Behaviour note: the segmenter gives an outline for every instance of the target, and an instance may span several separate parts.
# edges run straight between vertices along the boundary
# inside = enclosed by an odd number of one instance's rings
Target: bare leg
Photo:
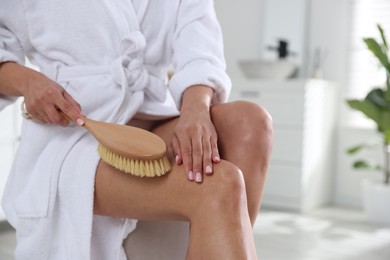
[[[247,198],[248,211],[253,225],[259,211],[262,193],[272,145],[272,123],[269,114],[261,107],[252,103],[246,102],[233,102],[229,103],[213,106],[211,110],[212,119],[218,133],[219,139],[219,145],[222,157],[238,166],[243,171]],[[161,136],[168,144],[172,138],[173,131],[167,131],[168,128],[174,129],[178,119],[175,119],[153,130],[154,132]],[[190,245],[190,252],[197,251],[197,249],[191,250],[193,248],[198,248],[195,242],[199,239],[192,239]],[[191,233],[192,238],[197,234],[193,230]],[[207,183],[208,179],[207,177],[204,182]]]
[[[268,113],[261,107],[253,103],[242,101],[228,103],[217,105],[211,107],[211,117],[218,134],[218,144],[222,158],[232,163],[242,170],[244,177],[248,206],[248,210],[252,225],[254,224],[259,211],[265,179],[272,147],[272,120]],[[174,128],[178,119],[174,119],[162,126],[163,131],[158,127],[153,131],[164,139],[168,144],[172,138],[173,131],[165,131],[165,128]],[[207,174],[204,179],[207,183]]]
[[[270,116],[264,109],[257,105],[252,103],[239,101],[216,106],[213,106],[211,111],[212,119],[217,131],[219,139],[218,141],[222,158],[234,164],[240,168],[244,175],[246,190],[248,201],[248,209],[252,224],[254,224],[259,211],[267,169],[272,147],[272,121]]]
[[[98,167],[96,179],[95,206],[94,210],[96,214],[145,220],[186,220],[191,222],[190,247],[187,259],[256,259],[255,249],[249,217],[246,205],[246,199],[245,188],[242,174],[239,169],[230,163],[223,161],[215,167],[215,173],[201,185],[195,184],[187,180],[182,167],[174,166],[171,172],[166,176],[157,178],[140,178],[119,172],[101,162]]]
[[[105,215],[134,218],[144,220],[188,220],[191,224],[190,244],[187,259],[256,259],[254,244],[249,218],[249,213],[253,225],[259,208],[266,170],[271,148],[271,121],[268,115],[262,108],[247,102],[236,102],[227,104],[214,106],[211,111],[212,118],[218,132],[220,149],[223,157],[233,162],[243,170],[245,175],[234,165],[224,161],[215,166],[213,175],[206,178],[204,183],[200,185],[189,182],[186,178],[182,167],[175,166],[168,176],[152,179],[141,179],[118,172],[103,163],[98,166],[96,181],[95,213]],[[172,120],[157,127],[154,132],[159,135],[169,144],[172,137],[172,132],[177,120]]]

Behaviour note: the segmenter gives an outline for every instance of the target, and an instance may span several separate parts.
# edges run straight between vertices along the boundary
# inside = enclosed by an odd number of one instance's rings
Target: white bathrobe
[[[92,119],[124,124],[137,113],[162,118],[178,115],[183,91],[192,85],[203,84],[215,89],[213,103],[225,102],[230,90],[230,81],[225,72],[221,31],[216,19],[212,0],[56,0],[0,0],[0,62],[11,61],[23,64],[26,57],[47,76],[61,85],[80,103],[85,114]],[[2,204],[9,221],[17,230],[16,259],[46,260],[73,259],[127,259],[121,243],[136,226],[136,220],[93,216],[94,181],[96,169],[99,159],[96,140],[82,128],[74,126],[66,127],[39,124],[24,120],[21,141],[7,184]],[[0,95],[0,109],[12,102],[13,98]],[[172,64],[176,72],[171,80],[167,81],[167,69]]]

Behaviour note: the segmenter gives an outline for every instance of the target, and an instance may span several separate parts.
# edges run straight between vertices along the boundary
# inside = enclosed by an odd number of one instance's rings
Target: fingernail
[[[79,118],[76,120],[76,122],[79,126],[83,126],[85,124],[84,120],[83,120]]]
[[[212,169],[210,165],[207,165],[205,171],[206,174],[211,174],[212,173]]]
[[[198,182],[202,182],[202,176],[200,172],[197,172],[196,174],[195,181]]]
[[[189,180],[193,181],[194,179],[194,175],[192,171],[189,171],[188,176]]]
[[[179,163],[179,157],[180,156],[176,155],[175,159],[177,166]]]
[[[215,156],[214,159],[215,162],[219,162],[220,161],[220,157],[219,156]]]

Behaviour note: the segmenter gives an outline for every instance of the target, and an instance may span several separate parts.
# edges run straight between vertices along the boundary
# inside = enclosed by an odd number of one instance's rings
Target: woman
[[[252,230],[260,205],[262,191],[271,148],[271,129],[269,116],[260,106],[244,102],[225,103],[230,90],[230,81],[225,72],[221,32],[217,22],[211,0],[123,1],[58,1],[0,0],[0,108],[12,102],[16,96],[24,96],[25,116],[29,119],[23,122],[21,143],[4,193],[3,206],[9,221],[17,230],[16,259],[126,259],[121,243],[135,227],[136,220],[189,220],[191,227],[187,259],[256,259]],[[168,144],[173,169],[163,177],[149,179],[135,177],[119,172],[101,161],[96,153],[97,141],[81,127],[83,114],[92,119],[141,127],[157,134]],[[23,66],[25,56],[40,68],[40,73]],[[172,63],[176,72],[168,83],[166,77],[168,68]],[[65,112],[75,123],[70,125],[58,112]]]

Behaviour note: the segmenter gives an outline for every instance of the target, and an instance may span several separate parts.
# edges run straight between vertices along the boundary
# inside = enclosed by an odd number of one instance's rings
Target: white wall
[[[227,64],[227,69],[229,74],[232,78],[233,83],[233,87],[239,87],[234,84],[236,78],[242,78],[243,74],[238,66],[238,61],[244,59],[251,59],[260,57],[261,48],[262,12],[262,0],[242,0],[238,1],[230,0],[215,0],[215,6],[218,18],[221,24],[225,42],[225,53]]]
[[[336,164],[334,168],[333,203],[342,206],[361,208],[362,204],[360,183],[363,178],[368,178],[377,179],[381,177],[381,173],[377,172],[357,171],[352,168],[353,157],[346,154],[346,150],[352,146],[370,140],[378,138],[376,131],[372,128],[364,128],[348,125],[346,120],[347,114],[352,111],[346,105],[348,83],[347,78],[348,65],[349,31],[350,26],[349,21],[350,13],[349,0],[311,0],[311,18],[310,43],[311,53],[313,53],[314,49],[319,47],[324,50],[325,56],[323,67],[323,76],[327,79],[338,82],[340,87],[339,100],[339,112],[338,137],[336,148],[335,159]],[[366,157],[381,160],[382,156],[381,150],[372,150],[361,153],[360,158]]]
[[[383,158],[382,149],[367,149],[356,155],[352,156],[346,154],[346,149],[355,145],[366,142],[369,142],[380,138],[379,134],[373,129],[352,127],[348,126],[340,126],[339,134],[340,138],[337,154],[339,161],[334,186],[334,203],[339,205],[358,208],[362,208],[361,191],[361,180],[367,178],[382,181],[383,174],[380,171],[352,170],[352,164],[354,160],[364,158],[379,162],[382,162]]]
[[[344,83],[346,70],[346,59],[345,55],[347,46],[348,25],[347,21],[348,17],[348,0],[307,0],[307,8],[310,12],[308,16],[309,21],[303,26],[307,27],[296,31],[300,34],[304,33],[308,43],[297,43],[306,46],[305,53],[300,54],[307,57],[308,74],[311,76],[314,53],[316,49],[321,49],[323,56],[323,60],[322,73],[325,79]],[[264,52],[265,45],[270,43],[268,38],[273,36],[268,35],[266,31],[272,26],[263,23],[266,19],[263,15],[263,10],[266,6],[264,0],[245,0],[239,1],[219,0],[215,0],[215,6],[218,17],[222,27],[225,43],[225,52],[228,68],[228,72],[233,79],[243,77],[243,75],[238,66],[238,61],[244,59],[255,59],[263,56],[268,57]],[[283,19],[282,15],[274,20]],[[287,24],[286,24],[287,29],[292,27]],[[303,4],[302,0],[296,4]],[[300,17],[300,22],[305,21]],[[289,2],[291,0],[283,0]],[[277,27],[280,27],[281,22]]]
[[[361,207],[360,184],[361,178],[368,177],[378,178],[379,174],[364,172],[358,172],[352,169],[351,164],[352,158],[345,153],[346,148],[361,141],[374,138],[376,134],[374,130],[357,128],[345,125],[345,115],[348,109],[345,105],[347,81],[347,65],[349,18],[348,0],[307,0],[310,20],[306,25],[307,53],[307,74],[313,77],[313,57],[316,49],[321,49],[322,59],[321,74],[324,79],[334,81],[339,84],[339,98],[338,106],[339,112],[338,137],[336,141],[335,162],[332,173],[333,177],[333,203],[352,207]],[[263,25],[262,20],[263,0],[245,0],[241,1],[215,0],[216,10],[224,33],[225,45],[225,51],[228,67],[228,71],[233,81],[233,86],[237,88],[234,84],[237,78],[244,77],[238,66],[238,60],[260,58],[262,51]],[[382,155],[378,151],[370,156],[376,157]]]
[[[263,0],[263,18],[262,39],[263,41],[261,47],[262,54],[261,55],[262,59],[273,61],[278,59],[278,52],[275,50],[269,50],[269,46],[277,46],[279,40],[286,40],[288,43],[288,52],[292,51],[294,53],[288,55],[287,59],[295,64],[298,68],[298,76],[302,77],[306,76],[306,68],[305,64],[307,53],[307,43],[308,15],[309,4],[307,5],[308,0]]]
[[[348,34],[349,20],[348,0],[311,0],[309,4],[310,6],[310,19],[308,40],[309,67],[313,65],[314,53],[316,49],[320,49],[322,54],[322,74],[325,79],[339,82],[345,85],[347,68],[346,66],[347,62]],[[311,74],[309,68],[309,75]]]

